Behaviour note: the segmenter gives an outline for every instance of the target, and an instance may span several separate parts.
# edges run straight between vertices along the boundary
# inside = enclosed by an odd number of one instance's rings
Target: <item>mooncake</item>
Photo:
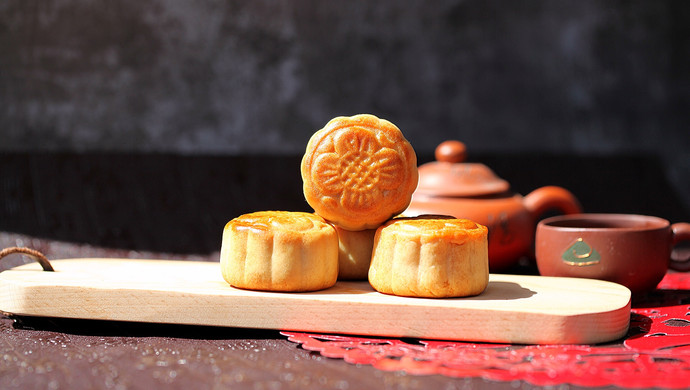
[[[336,226],[339,242],[339,261],[338,280],[367,280],[373,247],[374,237],[377,229],[370,229],[355,231],[346,230]]]
[[[369,282],[374,289],[382,293],[402,296],[436,298],[459,297],[477,295],[483,292],[487,286],[489,278],[487,228],[470,220],[436,216],[422,216],[409,218],[398,218],[391,220],[378,228],[375,235],[372,259],[368,275]]]
[[[261,211],[240,216],[228,222],[224,229],[220,257],[222,276],[231,286],[244,289],[272,291],[313,291],[328,288],[336,283],[338,272],[338,238],[335,228],[320,217],[311,213],[283,211]]]
[[[337,117],[328,122],[325,127],[313,134],[309,141],[301,163],[304,198],[316,213],[335,225],[348,230],[360,230],[376,228],[389,219],[407,208],[418,182],[417,161],[415,152],[398,127],[388,121],[369,114],[362,114],[349,117]]]

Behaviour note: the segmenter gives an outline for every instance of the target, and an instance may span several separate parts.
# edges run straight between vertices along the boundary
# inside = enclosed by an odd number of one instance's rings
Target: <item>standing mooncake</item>
[[[376,228],[408,207],[418,181],[417,162],[414,150],[398,128],[390,122],[369,114],[361,114],[350,117],[337,117],[328,122],[324,128],[316,132],[310,139],[301,163],[304,197],[316,213],[341,228],[353,231]]]

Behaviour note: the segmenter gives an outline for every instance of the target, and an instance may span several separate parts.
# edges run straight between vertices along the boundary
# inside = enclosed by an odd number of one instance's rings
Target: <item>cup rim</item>
[[[636,214],[612,213],[581,213],[577,214],[562,215],[551,217],[544,219],[538,223],[538,228],[545,229],[567,231],[646,231],[666,228],[670,226],[670,222],[660,217]],[[615,226],[596,226],[597,222],[598,224],[607,223],[615,224]]]

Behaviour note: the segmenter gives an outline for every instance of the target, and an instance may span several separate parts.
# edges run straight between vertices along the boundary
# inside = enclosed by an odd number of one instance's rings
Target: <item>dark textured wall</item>
[[[334,116],[370,112],[395,122],[420,152],[427,153],[443,139],[459,138],[477,152],[536,151],[590,155],[625,153],[649,154],[661,157],[666,175],[683,199],[690,203],[690,1],[419,1],[403,0],[368,1],[78,0],[3,0],[0,5],[0,151],[35,148],[57,150],[165,151],[191,153],[301,153],[310,135]]]

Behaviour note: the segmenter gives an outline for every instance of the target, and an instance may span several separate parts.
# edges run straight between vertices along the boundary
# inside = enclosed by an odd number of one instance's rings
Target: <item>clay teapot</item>
[[[466,151],[465,145],[458,141],[445,141],[436,148],[435,155],[437,161],[423,164],[419,168],[419,184],[412,197],[410,205],[404,213],[405,217],[426,214],[440,214],[469,219],[489,227],[488,251],[490,270],[494,272],[503,270],[517,262],[523,256],[531,255],[537,222],[547,211],[564,214],[574,214],[582,212],[580,204],[573,194],[564,188],[553,186],[548,186],[537,189],[525,196],[511,192],[509,183],[499,177],[486,165],[478,163],[465,163]]]

